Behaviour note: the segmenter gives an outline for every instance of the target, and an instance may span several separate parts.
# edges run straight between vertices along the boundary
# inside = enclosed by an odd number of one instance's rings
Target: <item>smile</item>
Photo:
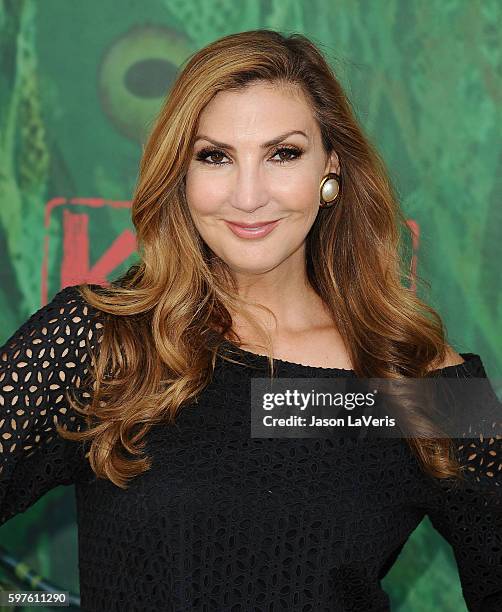
[[[247,239],[260,238],[265,236],[272,232],[274,228],[279,224],[280,218],[278,220],[266,223],[249,226],[241,225],[226,221],[225,222],[232,232],[239,237]]]

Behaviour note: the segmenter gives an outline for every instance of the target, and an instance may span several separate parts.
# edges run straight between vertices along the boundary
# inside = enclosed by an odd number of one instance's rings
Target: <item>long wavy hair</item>
[[[316,45],[298,32],[285,37],[277,31],[262,29],[242,32],[222,37],[191,56],[172,87],[145,144],[132,205],[132,221],[136,230],[139,259],[119,280],[95,290],[85,283],[78,286],[81,295],[103,317],[103,332],[88,376],[93,388],[84,406],[77,398],[69,398],[74,409],[85,415],[88,427],[78,431],[58,430],[63,437],[89,442],[87,456],[95,474],[127,489],[129,479],[151,468],[151,459],[144,454],[145,434],[155,422],[173,422],[180,408],[197,397],[210,381],[220,345],[226,339],[240,347],[242,340],[233,328],[231,312],[239,312],[259,331],[272,373],[274,365],[269,336],[248,311],[250,304],[241,298],[228,267],[203,242],[192,220],[185,196],[185,177],[193,151],[199,115],[209,101],[220,91],[241,90],[255,81],[302,88],[321,131],[326,156],[335,149],[340,162],[341,190],[337,206],[320,211],[306,239],[306,270],[311,286],[327,305],[349,351],[355,374],[361,377],[394,378],[426,376],[431,369],[442,364],[448,351],[441,317],[410,288],[411,231],[400,208],[382,160],[356,120],[347,97],[335,75]],[[452,443],[410,406],[407,416],[419,436],[406,438],[423,467],[432,477],[462,477]],[[415,282],[429,284],[415,275]]]

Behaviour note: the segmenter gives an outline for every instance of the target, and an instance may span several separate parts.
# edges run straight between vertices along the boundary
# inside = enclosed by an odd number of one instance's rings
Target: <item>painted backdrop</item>
[[[409,221],[417,231],[414,262],[420,275],[431,281],[430,303],[442,313],[455,349],[480,353],[491,376],[502,367],[501,185],[502,55],[500,31],[502,4],[497,0],[239,0],[42,0],[0,0],[0,343],[62,287],[84,281],[105,284],[125,270],[135,259],[135,235],[129,220],[129,208],[143,141],[180,64],[195,50],[228,33],[263,27],[304,33],[320,45],[347,90],[357,116],[384,156]],[[35,506],[0,529],[0,584],[26,588],[30,573],[49,582],[78,595],[77,540],[73,488],[61,487],[46,494]],[[425,519],[409,539],[395,565],[383,582],[396,611],[440,610],[446,612],[465,611],[452,551]]]

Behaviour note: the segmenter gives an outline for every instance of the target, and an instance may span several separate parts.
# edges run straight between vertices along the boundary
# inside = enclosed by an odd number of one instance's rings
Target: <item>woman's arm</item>
[[[84,455],[78,442],[61,439],[56,430],[56,422],[72,430],[80,429],[84,421],[68,404],[65,393],[69,388],[79,388],[88,369],[90,358],[85,340],[93,347],[100,324],[93,319],[90,308],[72,286],[62,290],[46,305],[33,314],[7,341],[0,349],[0,525],[15,515],[24,511],[49,490],[58,485],[71,484],[77,469],[82,466]]]
[[[445,492],[431,504],[428,514],[433,526],[452,546],[457,565],[464,598],[470,612],[500,612],[502,608],[502,504],[500,496],[489,497],[488,492],[478,490],[474,487],[464,487],[459,491],[451,491]],[[485,464],[491,463],[494,458],[499,466],[502,459],[500,452],[500,439],[496,445],[490,440],[485,440],[483,454]],[[496,458],[489,454],[489,448],[497,449],[498,456]]]
[[[451,544],[457,564],[464,598],[470,612],[502,612],[502,435],[502,406],[487,379],[487,394],[483,393],[483,402],[490,402],[491,412],[497,420],[492,437],[480,435],[476,438],[455,438],[456,456],[465,467],[465,481],[454,485],[434,480],[434,485],[427,492],[426,511],[434,527]],[[449,372],[449,376],[486,378],[486,373],[480,359],[465,364]]]

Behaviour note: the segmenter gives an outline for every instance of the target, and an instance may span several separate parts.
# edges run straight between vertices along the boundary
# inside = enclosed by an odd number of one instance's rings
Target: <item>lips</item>
[[[273,223],[278,220],[273,220],[271,221],[263,221],[251,223],[242,223],[227,221],[227,223],[248,229],[261,227],[268,224]]]
[[[225,222],[232,232],[239,237],[247,239],[260,238],[265,236],[272,232],[279,223],[280,219],[268,222],[258,222],[247,224],[243,224],[226,221]]]

